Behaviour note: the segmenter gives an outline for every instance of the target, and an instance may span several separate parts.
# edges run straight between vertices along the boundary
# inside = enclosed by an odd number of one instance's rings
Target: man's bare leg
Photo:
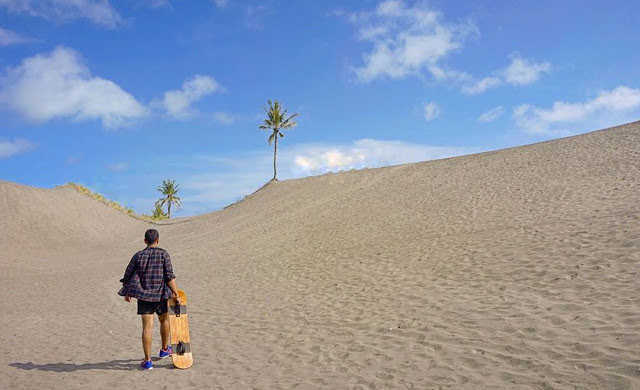
[[[150,361],[151,359],[152,334],[154,316],[153,314],[142,314],[142,324],[143,328],[142,333],[142,340],[143,348],[145,356],[145,361]]]
[[[168,313],[164,313],[164,314],[157,316],[159,317],[161,337],[162,339],[162,347],[164,351],[168,348],[170,340],[170,324],[169,320]]]

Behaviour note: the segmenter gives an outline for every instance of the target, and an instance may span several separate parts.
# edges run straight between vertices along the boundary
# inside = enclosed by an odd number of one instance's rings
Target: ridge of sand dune
[[[250,388],[583,389],[640,388],[640,299],[637,294],[640,252],[640,122],[569,138],[463,157],[284,181],[269,185],[234,207],[159,227],[162,246],[170,251],[180,286],[189,293],[195,367],[185,372],[166,370],[171,364],[160,361],[152,374],[134,371],[140,352],[136,308],[116,297],[117,282],[132,252],[138,249],[146,223],[105,214],[109,248],[79,253],[74,241],[53,250],[46,264],[25,255],[38,251],[19,247],[26,238],[15,235],[5,256],[27,256],[4,267],[0,280],[11,293],[11,302],[0,320],[2,344],[12,352],[0,358],[0,388],[107,388],[142,380],[150,386],[245,389]],[[73,236],[83,228],[73,228],[68,235]]]
[[[62,186],[51,189],[42,189],[4,181],[0,181],[0,207],[3,211],[0,226],[0,247],[9,248],[8,252],[20,256],[21,252],[27,254],[31,251],[40,253],[47,252],[67,251],[77,248],[113,245],[123,239],[129,239],[132,233],[140,230],[143,223],[132,218],[67,186]]]

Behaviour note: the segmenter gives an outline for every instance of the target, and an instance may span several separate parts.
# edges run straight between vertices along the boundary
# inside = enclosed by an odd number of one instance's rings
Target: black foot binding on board
[[[174,352],[179,355],[183,355],[186,353],[190,352],[190,343],[185,343],[181,341],[173,347]]]

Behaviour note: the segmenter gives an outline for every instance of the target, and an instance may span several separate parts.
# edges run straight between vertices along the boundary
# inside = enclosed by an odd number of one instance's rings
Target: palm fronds
[[[171,219],[171,209],[172,205],[181,208],[182,204],[181,198],[177,196],[179,190],[179,186],[175,182],[175,180],[164,180],[161,186],[156,189],[164,195],[164,196],[157,201],[155,205],[156,209],[159,208],[162,212],[164,206],[167,205],[167,217]]]
[[[277,171],[276,167],[277,153],[277,143],[278,137],[283,138],[285,134],[280,130],[285,129],[290,129],[298,125],[293,119],[297,117],[300,114],[296,113],[288,116],[288,111],[282,107],[278,100],[274,101],[268,100],[265,109],[266,117],[258,127],[263,130],[270,130],[271,132],[268,138],[268,145],[274,144],[274,175],[273,180],[277,180],[276,177]]]

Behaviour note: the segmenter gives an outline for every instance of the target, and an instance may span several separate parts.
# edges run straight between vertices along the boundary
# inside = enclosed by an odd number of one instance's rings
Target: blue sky
[[[255,190],[272,176],[272,150],[266,142],[268,134],[258,129],[267,99],[276,99],[301,116],[279,145],[279,178],[284,179],[342,170],[419,161],[530,143],[560,137],[640,119],[640,3],[625,1],[521,1],[319,1],[153,0],[0,0],[0,179],[46,188],[74,181],[148,214],[159,194],[155,189],[165,178],[178,181],[185,206],[176,215],[190,215],[215,210]]]

